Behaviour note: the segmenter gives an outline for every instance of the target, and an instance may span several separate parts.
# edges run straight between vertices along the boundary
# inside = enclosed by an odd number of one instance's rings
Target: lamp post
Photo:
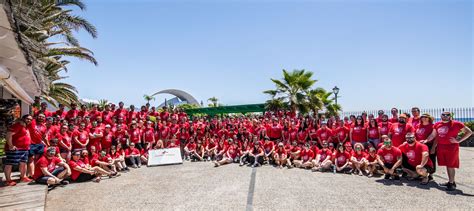
[[[339,92],[339,88],[336,86],[332,89],[333,91],[333,92],[335,95],[335,103],[337,106],[337,96]]]

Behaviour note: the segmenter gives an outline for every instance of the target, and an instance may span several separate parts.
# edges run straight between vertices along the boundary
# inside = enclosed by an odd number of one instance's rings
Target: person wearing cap
[[[249,166],[256,167],[262,166],[263,162],[264,151],[259,141],[255,141],[254,144],[254,145],[249,151],[248,156]]]
[[[452,119],[453,115],[451,112],[443,112],[441,115],[441,121],[434,124],[432,133],[427,139],[427,143],[435,139],[430,153],[432,154],[437,153],[437,160],[439,166],[446,166],[447,170],[448,178],[448,182],[439,185],[446,186],[448,191],[456,190],[455,175],[455,169],[459,168],[459,144],[469,138],[473,133],[470,128],[469,128],[462,123]],[[457,136],[461,131],[463,136]]]
[[[265,140],[263,145],[264,153],[264,162],[266,163],[270,163],[270,159],[273,159],[273,155],[275,148],[274,142],[270,140],[270,138],[269,137],[265,137]]]
[[[129,147],[125,151],[125,157],[128,162],[131,163],[133,169],[134,168],[140,168],[141,166],[140,151],[136,148],[134,143],[131,143]]]
[[[399,148],[402,153],[403,158],[402,165],[402,170],[407,174],[410,179],[414,179],[420,177],[421,179],[421,184],[424,185],[428,184],[430,178],[429,176],[434,173],[433,164],[429,157],[429,151],[427,146],[417,141],[416,140],[414,133],[406,133],[406,142],[402,144]]]
[[[350,140],[353,146],[356,143],[361,143],[365,145],[367,144],[367,126],[363,117],[358,115],[354,123],[354,124],[351,129],[349,135]]]
[[[336,150],[333,155],[334,157],[334,171],[338,173],[350,173],[352,170],[350,161],[351,157],[351,154],[346,151],[343,144],[338,144]]]
[[[304,168],[304,169],[313,167],[313,162],[312,162],[315,157],[314,151],[310,149],[310,145],[308,143],[306,144],[305,144],[303,149],[301,151],[300,156],[298,160],[294,160],[293,164],[294,162],[295,167],[300,168]]]
[[[397,123],[393,123],[392,126],[389,131],[389,137],[391,138],[393,146],[396,147],[400,146],[404,141],[405,143],[405,137],[407,133],[414,133],[415,131],[414,127],[410,124],[407,123],[408,119],[407,115],[406,114],[402,114],[398,117],[398,121]]]
[[[282,167],[286,165],[287,153],[286,149],[285,148],[283,142],[279,142],[276,149],[275,150],[273,154],[273,158],[277,167],[281,169]]]
[[[354,146],[354,154],[353,152],[350,160],[352,165],[352,169],[354,169],[354,174],[358,174],[359,176],[363,176],[364,173],[368,173],[367,170],[367,159],[366,161],[367,154],[364,150],[364,148],[363,144],[359,143],[356,143]]]
[[[71,170],[68,165],[56,156],[56,147],[50,147],[46,149],[46,153],[37,160],[35,164],[36,168],[32,178],[39,184],[56,185],[60,184],[61,185],[65,185],[70,184],[65,178],[71,175]]]
[[[402,154],[400,150],[396,147],[392,145],[392,142],[390,138],[386,138],[383,143],[383,147],[380,148],[377,153],[378,155],[378,162],[381,167],[382,167],[385,174],[384,178],[387,179],[393,178],[392,179],[398,180],[400,179],[398,169],[401,166],[402,162]]]
[[[323,141],[330,142],[332,142],[331,136],[332,138],[333,134],[332,130],[328,128],[328,123],[327,121],[323,121],[321,122],[321,126],[316,132],[316,136],[319,146],[321,146]]]
[[[287,159],[287,166],[288,168],[292,168],[293,166],[293,161],[298,160],[300,157],[301,149],[298,145],[297,142],[294,141],[291,146],[290,150],[288,151],[289,153],[289,155]]]
[[[215,167],[218,167],[222,165],[229,164],[234,162],[238,162],[239,155],[239,151],[237,143],[232,140],[234,139],[228,139],[228,144],[229,146],[224,154],[222,159],[218,161],[217,160],[215,161],[214,162]]]

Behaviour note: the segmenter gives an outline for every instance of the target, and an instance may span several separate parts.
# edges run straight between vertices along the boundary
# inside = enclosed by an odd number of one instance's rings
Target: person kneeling
[[[351,155],[345,150],[343,145],[341,144],[339,144],[335,153],[334,154],[334,172],[343,173],[350,173],[350,171],[352,170],[349,160],[350,162]]]
[[[140,168],[141,166],[140,151],[136,148],[134,143],[131,143],[129,148],[125,150],[125,158],[132,164],[132,168]]]
[[[39,184],[56,185],[60,184],[61,185],[66,185],[70,183],[63,179],[71,175],[71,170],[68,165],[56,156],[56,147],[49,147],[44,155],[36,161],[35,171],[33,177],[34,180]]]
[[[263,163],[264,150],[261,148],[260,143],[259,141],[255,141],[254,146],[250,149],[248,154],[249,166],[256,167],[258,167],[262,165]]]
[[[282,167],[286,165],[287,153],[282,142],[281,141],[278,145],[277,150],[276,148],[273,154],[273,156],[276,166],[281,169]]]
[[[383,145],[378,151],[378,162],[381,167],[382,167],[385,174],[384,178],[386,179],[390,179],[391,177],[396,180],[400,179],[398,171],[397,173],[397,168],[401,166],[402,160],[402,155],[400,150],[396,147],[392,146],[392,141],[388,138],[384,140]]]
[[[111,178],[119,175],[115,172],[109,172],[99,167],[100,166],[91,167],[85,164],[81,158],[81,154],[80,151],[76,151],[75,153],[74,151],[72,158],[69,162],[69,166],[71,167],[71,180],[75,182],[83,182],[87,181],[92,180],[95,182],[100,182],[101,178],[101,176],[108,176]]]
[[[429,180],[429,176],[434,172],[433,164],[429,157],[428,147],[426,145],[416,141],[414,133],[406,133],[406,142],[398,147],[402,153],[403,158],[402,165],[402,170],[408,174],[409,179],[414,179],[421,176],[421,184],[424,185],[428,184]]]

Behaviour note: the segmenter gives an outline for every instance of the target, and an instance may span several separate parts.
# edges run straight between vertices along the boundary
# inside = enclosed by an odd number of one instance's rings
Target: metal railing
[[[435,121],[439,121],[442,112],[447,111],[452,112],[453,114],[454,119],[461,122],[467,122],[474,121],[474,107],[466,107],[464,108],[432,108],[426,109],[420,108],[421,114],[426,113],[428,113],[435,118]],[[381,109],[377,110],[355,111],[347,111],[341,112],[342,117],[353,115],[357,116],[362,114],[362,112],[366,112],[368,115],[373,114],[376,118],[378,115],[378,111],[381,110],[390,117],[391,117],[391,111],[389,108],[388,110],[384,109]],[[398,109],[399,113],[399,114],[404,113],[412,114],[411,113],[411,108],[409,109]]]

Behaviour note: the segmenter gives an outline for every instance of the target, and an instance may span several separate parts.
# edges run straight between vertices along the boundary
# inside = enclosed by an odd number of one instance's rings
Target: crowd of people
[[[454,120],[450,112],[441,113],[441,121],[435,122],[431,114],[421,114],[419,108],[413,108],[411,114],[404,113],[400,114],[396,108],[392,108],[390,116],[381,111],[376,115],[363,113],[359,116],[346,117],[318,115],[304,115],[291,112],[266,112],[262,114],[189,118],[184,112],[178,109],[171,110],[166,108],[158,112],[155,107],[142,106],[138,112],[133,105],[126,109],[121,101],[118,105],[110,104],[100,109],[96,104],[90,108],[84,105],[71,104],[68,110],[62,104],[57,111],[48,111],[46,102],[33,109],[32,115],[25,115],[9,128],[7,135],[5,169],[6,185],[12,186],[17,183],[11,179],[12,165],[19,165],[20,182],[32,182],[51,185],[66,185],[70,182],[100,181],[102,177],[117,177],[133,168],[138,168],[147,163],[149,150],[175,147],[180,148],[183,159],[194,161],[212,161],[215,167],[233,163],[255,167],[263,165],[273,165],[277,168],[303,168],[315,171],[353,174],[371,177],[376,174],[382,174],[384,178],[398,180],[402,176],[411,180],[418,179],[422,185],[429,183],[438,166],[446,166],[449,179],[447,183],[442,184],[449,190],[456,190],[455,169],[459,167],[459,143],[466,140],[472,134],[471,130],[462,123]]]

